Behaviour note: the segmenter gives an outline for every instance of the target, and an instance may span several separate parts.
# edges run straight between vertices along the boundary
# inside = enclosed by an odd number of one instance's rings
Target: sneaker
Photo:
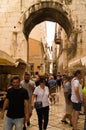
[[[69,123],[65,120],[61,120],[62,123],[67,124]]]

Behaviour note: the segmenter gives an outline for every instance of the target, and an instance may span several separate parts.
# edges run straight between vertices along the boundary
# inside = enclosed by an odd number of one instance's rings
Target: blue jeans
[[[12,130],[13,128],[14,125],[15,127],[15,129],[18,130],[23,130],[24,118],[21,118],[13,119],[6,116],[4,123],[4,129],[2,130]]]

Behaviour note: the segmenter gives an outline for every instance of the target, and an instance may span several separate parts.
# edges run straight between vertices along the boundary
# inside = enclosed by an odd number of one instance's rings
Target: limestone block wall
[[[22,30],[22,26],[20,25],[18,25],[18,21],[21,15],[21,5],[20,0],[13,0],[15,1],[7,0],[3,0],[5,1],[0,1],[0,50],[3,50],[4,51],[14,58],[23,58],[26,62],[27,58],[27,43],[23,34]]]
[[[14,1],[10,0],[2,0],[4,1],[0,1],[0,50],[2,50],[6,52],[11,56],[16,59],[18,58],[22,58],[23,60],[27,61],[27,42],[24,36],[22,31],[23,25],[23,23],[18,23],[23,12],[27,9],[32,5],[39,1],[40,0],[12,0]],[[39,40],[39,42],[41,38],[39,37],[38,36]],[[40,33],[40,30],[39,31]]]
[[[68,60],[67,51],[67,44],[69,44],[69,45],[75,41],[71,41],[70,43],[70,39],[66,40],[68,39],[65,39],[65,35],[66,36],[63,30],[61,33],[61,35],[63,43],[63,50],[61,54],[59,55],[58,60],[58,71],[61,71],[61,73],[65,71],[64,70],[68,67],[68,65],[71,61],[72,60],[73,62],[73,59],[77,61],[79,59],[85,56],[86,56],[86,16],[85,18],[86,14],[86,1],[82,0],[72,0],[72,4],[70,5],[64,5],[65,7],[69,9],[71,20],[72,18],[72,24],[74,29],[72,33],[72,35],[76,35],[77,33],[77,46],[76,55],[70,60]],[[74,49],[76,48],[71,48]],[[74,44],[76,44],[75,42]],[[63,67],[63,71],[62,69]]]
[[[29,63],[32,64],[33,62],[34,68],[34,72],[38,71],[39,73],[40,69],[37,67],[40,66],[43,62],[43,53],[40,41],[35,40],[33,39],[29,39]],[[33,49],[32,50],[32,48],[33,48]],[[44,73],[44,70],[43,71]]]
[[[74,26],[75,29],[78,29],[78,33],[77,46],[77,53],[80,57],[80,55],[85,55],[86,41],[86,16],[85,18],[86,14],[86,1],[84,0],[72,0],[72,5],[69,6],[70,10],[71,8],[71,13]]]

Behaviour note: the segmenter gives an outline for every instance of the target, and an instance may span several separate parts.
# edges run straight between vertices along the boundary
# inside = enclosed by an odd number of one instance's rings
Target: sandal
[[[61,120],[62,123],[67,124],[69,123],[65,120]]]

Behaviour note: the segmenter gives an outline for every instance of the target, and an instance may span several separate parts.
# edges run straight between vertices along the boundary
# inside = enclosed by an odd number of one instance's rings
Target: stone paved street
[[[72,130],[72,127],[68,125],[70,124],[64,125],[66,124],[62,124],[60,120],[61,120],[64,113],[64,101],[62,100],[64,100],[63,96],[63,92],[60,92],[59,97],[59,103],[55,105],[50,106],[50,116],[48,128],[47,130]],[[37,119],[36,113],[34,109],[33,114],[31,119],[31,123],[30,127],[27,127],[27,130],[38,130]],[[78,128],[81,130],[83,130],[84,115],[80,115],[79,118],[78,124]],[[3,130],[3,120],[0,119],[0,130]]]

